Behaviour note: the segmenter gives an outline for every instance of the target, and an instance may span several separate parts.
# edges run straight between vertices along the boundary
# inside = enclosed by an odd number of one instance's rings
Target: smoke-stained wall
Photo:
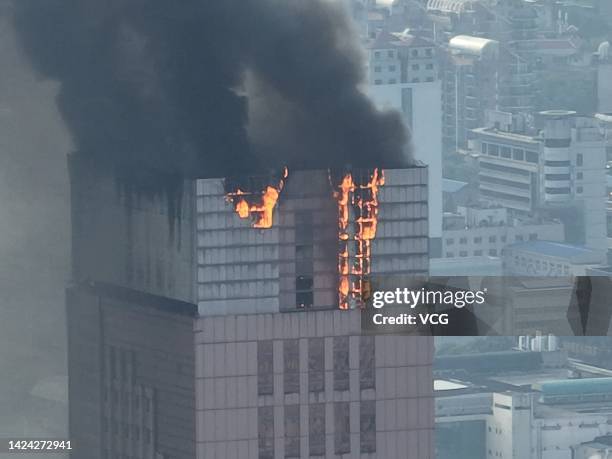
[[[168,197],[161,195],[150,197],[129,192],[118,181],[99,172],[88,158],[77,154],[70,157],[72,225],[72,278],[74,282],[94,281],[104,282],[191,302],[193,295],[193,229],[194,183],[186,180],[174,196]]]

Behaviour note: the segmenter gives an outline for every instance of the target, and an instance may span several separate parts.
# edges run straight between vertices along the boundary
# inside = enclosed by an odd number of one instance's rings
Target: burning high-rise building
[[[334,308],[347,309],[363,307],[367,288],[385,275],[419,276],[428,274],[427,195],[427,169],[422,166],[403,169],[374,169],[347,171],[304,170],[288,171],[279,182],[274,179],[254,178],[247,180],[250,193],[229,179],[202,179],[197,182],[197,300],[201,314],[291,311],[302,308],[329,309]],[[282,184],[273,187],[267,184],[271,181]],[[268,199],[269,207],[263,205]]]
[[[45,76],[60,82],[58,105],[80,153],[72,158],[73,283],[68,294],[70,425],[74,459],[133,458],[173,459],[319,457],[432,458],[433,418],[431,376],[432,342],[431,338],[362,336],[360,310],[369,284],[387,274],[417,275],[427,273],[427,169],[411,165],[409,134],[396,112],[376,109],[361,89],[364,77],[362,56],[340,5],[324,0],[303,2],[191,0],[175,4],[160,0],[99,2],[92,0],[39,2],[22,0],[15,2],[15,24],[34,66]],[[254,177],[269,167],[280,171],[261,178]],[[305,310],[301,315],[280,312]],[[341,170],[349,162],[355,170]]]
[[[71,457],[93,459],[127,456],[188,459],[314,457],[433,459],[432,338],[423,336],[367,336],[362,334],[360,309],[340,310],[360,306],[363,284],[377,282],[386,276],[427,274],[427,169],[422,167],[357,171],[291,170],[266,177],[203,179],[184,189],[196,191],[195,197],[184,196],[184,202],[195,202],[195,225],[187,208],[171,239],[168,216],[153,211],[158,207],[145,199],[139,202],[122,200],[120,191],[95,180],[73,180],[75,227],[75,283],[68,292],[71,437],[77,446]],[[147,254],[159,249],[169,263],[161,278],[179,275],[176,286],[194,285],[198,305],[168,298],[172,291],[147,282]],[[112,237],[122,245],[126,234],[139,241],[148,234],[154,246],[137,250],[130,258],[121,257],[122,246],[109,256]],[[189,260],[189,251],[194,255],[197,276],[185,275],[171,263]],[[135,272],[143,271],[143,282],[127,281],[126,259]],[[86,217],[98,208],[114,218],[99,218],[88,225]],[[105,262],[98,272],[94,262],[101,253]],[[189,287],[175,291],[188,296]],[[87,235],[106,243],[96,245]]]

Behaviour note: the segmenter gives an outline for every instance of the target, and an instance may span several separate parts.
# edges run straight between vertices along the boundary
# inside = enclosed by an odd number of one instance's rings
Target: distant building
[[[544,128],[540,134],[532,133],[516,124],[517,117],[500,114],[491,118],[489,127],[474,129],[473,151],[478,154],[479,181],[481,199],[492,204],[502,205],[516,215],[547,215],[551,218],[559,218],[565,223],[567,241],[585,245],[595,250],[606,251],[605,172],[606,142],[594,119],[578,117],[573,112],[559,111],[550,111],[540,114],[544,121]]]
[[[442,257],[444,258],[489,256],[494,257],[502,257],[504,247],[518,241],[541,240],[563,241],[565,236],[562,222],[546,221],[509,219],[505,208],[499,207],[473,207],[459,207],[459,214],[444,214],[443,244]]]
[[[497,84],[499,49],[499,43],[493,40],[469,36],[460,35],[452,38],[449,42],[446,52],[442,57],[443,95],[443,143],[446,151],[454,152],[461,148],[465,148],[472,129],[483,126],[485,121],[485,110],[490,109],[495,109],[497,105]]]
[[[598,437],[592,441],[586,442],[572,448],[573,459],[612,459],[612,435],[608,435],[604,436]]]
[[[428,166],[429,176],[429,232],[431,253],[435,255],[440,253],[440,241],[442,229],[442,138],[441,83],[439,77],[436,50],[434,43],[407,33],[393,33],[383,32],[367,45],[368,55],[368,85],[366,89],[368,95],[378,108],[384,110],[391,109],[399,111],[412,136],[412,147],[415,158]]]
[[[478,201],[478,189],[476,184],[445,178],[442,180],[443,200],[443,212],[456,212],[459,205],[460,206],[467,206]]]
[[[506,272],[511,275],[528,276],[585,276],[589,268],[600,266],[602,262],[601,252],[589,249],[551,241],[531,241],[529,242],[517,243],[506,247],[504,257],[504,264]]]
[[[607,41],[600,44],[596,57],[597,73],[597,111],[600,113],[612,113],[612,86],[609,81],[612,81],[612,54],[610,50],[610,43]]]
[[[587,459],[607,457],[603,456],[575,455],[590,451],[607,451],[601,447],[608,440],[600,438],[611,434],[612,404],[611,392],[612,382],[607,370],[591,367],[589,372],[579,372],[580,364],[568,361],[561,351],[541,352],[498,352],[438,357],[435,361],[436,429],[438,434],[436,444],[439,459],[462,457],[486,458],[493,457],[532,459]],[[469,434],[469,442],[464,438]]]

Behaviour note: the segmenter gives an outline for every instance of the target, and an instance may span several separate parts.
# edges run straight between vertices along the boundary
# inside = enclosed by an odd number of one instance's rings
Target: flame
[[[250,212],[260,212],[260,213],[256,221],[254,222],[253,227],[258,228],[270,228],[273,223],[273,211],[279,196],[279,191],[271,186],[267,186],[266,190],[263,194],[262,199],[262,204],[259,206],[255,205],[250,208]]]
[[[348,309],[353,304],[364,307],[365,300],[362,296],[364,292],[364,284],[370,273],[371,242],[376,235],[378,220],[378,197],[379,187],[385,184],[383,171],[376,168],[371,173],[368,181],[363,184],[356,184],[351,173],[345,174],[333,195],[338,203],[338,235],[341,249],[338,255],[339,293],[339,308]],[[354,244],[356,253],[350,255],[348,250],[349,244]],[[351,210],[354,215],[354,230],[350,228]],[[353,259],[353,263],[349,270],[351,255]]]
[[[268,185],[258,198],[259,202],[251,203],[247,200],[247,196],[252,196],[253,194],[245,192],[240,189],[227,194],[227,200],[233,203],[235,211],[242,220],[251,217],[254,219],[252,225],[255,228],[261,228],[265,229],[273,226],[273,213],[286,180],[288,176],[288,168],[284,167],[282,177],[276,187]]]

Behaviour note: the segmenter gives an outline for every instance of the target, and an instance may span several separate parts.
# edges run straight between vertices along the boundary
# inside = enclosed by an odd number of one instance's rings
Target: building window
[[[420,81],[420,79],[418,78],[413,78],[412,81],[412,83],[419,83]]]
[[[570,175],[569,173],[567,174],[545,174],[545,178],[546,180],[550,180],[557,181],[562,180],[566,181],[570,180]]]
[[[296,276],[295,286],[296,290],[296,308],[302,309],[305,308],[309,308],[313,306],[313,287],[312,264],[312,257],[305,259],[301,259],[297,257],[298,251],[296,246],[296,272],[300,271],[304,272],[310,270],[310,273]],[[310,265],[309,269],[302,266],[301,265]],[[308,249],[312,249],[311,245]]]
[[[325,404],[311,404],[309,407],[309,450],[310,456],[325,456]]]
[[[512,158],[511,157],[511,148],[509,147],[503,147],[505,146],[501,147],[501,157],[508,159]]]
[[[433,82],[434,80],[434,78],[432,77],[427,77],[426,80],[426,82]]]
[[[475,250],[474,252],[474,256],[481,256],[483,255],[483,251],[481,250]]]
[[[473,239],[474,243],[481,243],[482,241],[482,237],[478,236],[480,237],[474,237]]]
[[[266,341],[259,341],[257,344],[257,358],[258,380],[258,395],[269,395],[273,394],[273,343],[270,339]]]
[[[583,172],[577,172],[577,180],[582,180],[583,178]]]
[[[449,245],[453,245],[454,243],[454,239],[452,238],[447,238],[446,240],[446,244]]]
[[[374,57],[377,59],[378,59],[382,56],[381,55],[380,51],[375,51],[374,53]]]
[[[459,254],[460,257],[467,257],[468,255],[467,251],[460,251]]]
[[[413,49],[411,52],[412,57],[418,57],[419,54],[417,49]]]
[[[376,73],[380,73],[381,71],[381,67],[379,66],[375,66],[374,68],[374,72]]]
[[[274,422],[273,407],[271,406],[258,407],[258,448],[259,450],[258,459],[274,459]]]
[[[467,244],[467,238],[465,237],[461,237],[459,241],[460,244]]]
[[[547,160],[549,161],[545,161],[545,166],[554,167],[569,167],[570,165],[570,161],[559,161]]]
[[[545,193],[548,194],[558,195],[561,194],[569,194],[570,192],[570,188],[568,187],[556,188],[546,187],[545,189]]]
[[[284,409],[285,448],[285,457],[287,458],[300,457],[300,405],[286,405]]]
[[[483,142],[481,144],[481,151],[483,154],[487,154],[487,144]]]
[[[324,368],[325,368],[324,347],[324,342],[323,338],[310,338],[308,341],[308,382],[309,392],[323,392],[325,387]]]
[[[396,84],[397,80],[395,79],[390,79],[389,82],[389,84]]]
[[[529,235],[529,239],[530,241],[534,241],[538,239],[537,233],[530,233]]]
[[[349,390],[349,336],[343,336],[341,337],[334,337],[333,342],[333,357],[334,379],[334,390],[341,391]]]
[[[527,151],[526,154],[526,161],[528,162],[537,164],[538,162],[538,156],[537,152],[529,151]]]
[[[395,72],[396,70],[396,66],[394,65],[390,65],[388,68],[389,71],[391,72]]]
[[[299,343],[298,339],[289,339],[283,341],[283,349],[284,371],[283,375],[284,383],[284,393],[286,394],[299,393],[300,386],[299,375]]]
[[[496,236],[489,236],[489,239],[488,239],[490,243],[495,243],[496,241]]]
[[[382,84],[382,80],[378,79],[374,81],[375,85],[380,85]]]
[[[577,154],[576,163],[576,164],[578,167],[582,167],[583,165],[583,154],[579,154],[581,153]]]
[[[427,48],[426,50],[425,48],[425,53],[427,57],[432,57],[433,55],[433,49],[431,48]]]
[[[412,66],[412,70],[416,71],[420,70],[420,68],[419,64],[413,64]]]
[[[394,58],[395,56],[395,54],[393,50],[388,50],[387,54],[389,58]]]
[[[490,256],[497,256],[497,250],[495,249],[490,249],[488,253],[489,253]]]
[[[583,192],[583,188],[582,186],[578,186],[577,188],[577,192],[578,194],[582,194]]]
[[[498,157],[499,155],[499,146],[494,144],[489,144],[488,147],[488,153],[489,155]]]
[[[523,235],[516,235],[515,237],[515,241],[519,241],[520,242],[524,240]]]
[[[334,450],[335,454],[346,454],[350,453],[350,425],[349,402],[336,402],[334,405]]]
[[[360,384],[360,389],[375,389],[375,336],[360,336],[360,343],[359,353],[360,359],[359,365]]]
[[[454,258],[454,253],[452,252],[447,252],[446,254],[446,258]]]
[[[507,237],[505,236],[501,236],[501,242],[505,243],[507,241]]]
[[[524,150],[522,149],[515,149],[517,148],[513,149],[513,158],[514,160],[523,161],[524,159]]]
[[[360,449],[362,453],[372,453],[376,451],[376,412],[375,401],[371,400],[369,401],[361,401],[360,422]]]
[[[430,64],[426,64],[426,69],[429,70],[433,70],[434,67],[433,64],[429,63]]]

